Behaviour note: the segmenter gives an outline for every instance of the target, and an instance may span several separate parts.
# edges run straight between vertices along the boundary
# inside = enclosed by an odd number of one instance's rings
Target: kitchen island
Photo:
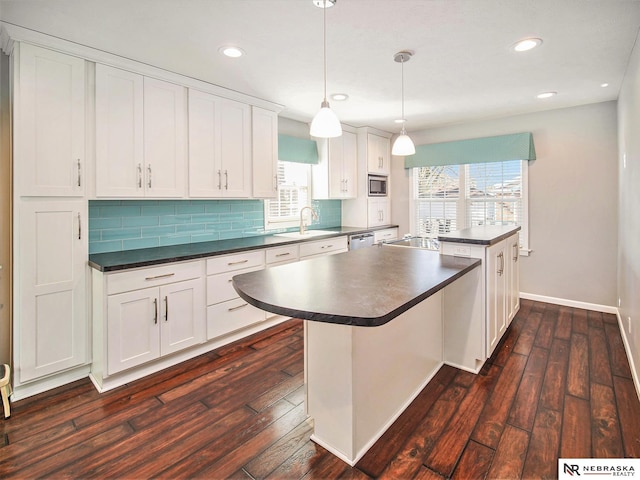
[[[233,285],[243,299],[254,306],[275,313],[307,320],[305,324],[305,375],[307,410],[315,422],[312,439],[351,465],[356,463],[414,399],[446,360],[448,353],[444,346],[444,323],[456,323],[455,335],[465,336],[464,322],[477,321],[482,311],[480,271],[481,260],[443,255],[428,250],[373,247],[234,276]]]

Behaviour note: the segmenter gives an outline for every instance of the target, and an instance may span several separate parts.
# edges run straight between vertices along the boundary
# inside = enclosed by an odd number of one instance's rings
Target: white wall
[[[530,247],[533,251],[529,257],[522,257],[520,286],[521,292],[573,301],[613,307],[617,305],[616,280],[617,224],[617,127],[615,102],[601,103],[446,127],[410,133],[416,145],[529,131],[533,133],[538,160],[529,163],[529,213]],[[398,158],[393,161],[392,194],[392,221],[400,225],[400,232],[409,232],[408,204],[409,176],[403,169],[403,160]]]
[[[640,45],[636,44],[626,74],[618,101],[619,145],[618,170],[619,186],[618,227],[618,276],[617,295],[620,300],[619,312],[628,346],[628,351],[632,367],[637,374],[640,369]],[[640,384],[635,386],[640,390]]]

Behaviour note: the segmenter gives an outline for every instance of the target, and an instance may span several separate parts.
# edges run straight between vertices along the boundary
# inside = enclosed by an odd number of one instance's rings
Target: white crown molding
[[[146,64],[90,47],[4,22],[0,22],[0,45],[5,53],[11,54],[14,42],[24,42],[82,58],[89,61],[106,65],[181,85],[190,88],[196,89],[222,97],[280,113],[284,109],[283,105],[272,102],[193,78]]]

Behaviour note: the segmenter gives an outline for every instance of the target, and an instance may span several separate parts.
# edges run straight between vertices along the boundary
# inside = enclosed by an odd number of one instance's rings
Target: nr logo
[[[579,466],[574,464],[568,464],[564,463],[564,473],[573,476],[575,475],[580,476],[579,470]]]

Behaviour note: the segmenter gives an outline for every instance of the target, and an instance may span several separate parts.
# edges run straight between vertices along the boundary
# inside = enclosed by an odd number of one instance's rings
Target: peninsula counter
[[[307,413],[315,420],[312,439],[351,465],[355,464],[415,398],[450,355],[456,357],[459,352],[447,352],[446,345],[464,346],[472,331],[468,326],[477,323],[482,311],[480,271],[481,260],[441,255],[434,251],[384,247],[367,248],[235,276],[232,283],[240,296],[254,306],[278,314],[305,319],[305,376]],[[452,342],[445,342],[445,334],[461,337]]]

